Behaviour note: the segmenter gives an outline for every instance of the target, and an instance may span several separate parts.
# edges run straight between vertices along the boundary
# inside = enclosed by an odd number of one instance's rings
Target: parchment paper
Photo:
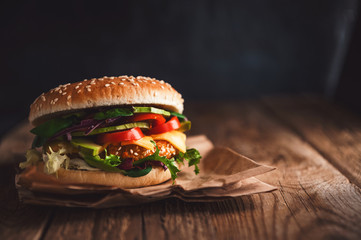
[[[193,171],[193,167],[184,167],[173,185],[171,180],[158,185],[140,188],[126,189],[122,189],[114,187],[104,186],[75,185],[61,184],[53,177],[45,175],[40,176],[33,171],[25,171],[16,176],[16,184],[20,199],[25,203],[41,205],[53,205],[75,207],[103,208],[139,204],[173,197],[181,199],[188,202],[202,202],[219,200],[227,198],[236,197],[275,190],[276,188],[261,181],[255,178],[255,176],[274,170],[275,168],[259,164],[252,160],[228,148],[220,147],[214,147],[211,141],[204,135],[189,137],[187,140],[187,147],[192,148],[197,148],[203,157],[199,166],[201,174],[195,175]]]

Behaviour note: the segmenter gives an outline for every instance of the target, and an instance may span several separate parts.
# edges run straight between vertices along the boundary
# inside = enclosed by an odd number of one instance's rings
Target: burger
[[[32,146],[26,153],[26,161],[20,163],[19,167],[28,171],[34,171],[38,174],[46,174],[60,183],[69,184],[112,186],[122,188],[133,188],[159,184],[171,179],[175,180],[183,165],[194,166],[194,171],[197,175],[199,171],[198,165],[201,157],[196,149],[187,149],[185,132],[190,130],[191,122],[182,114],[184,98],[170,84],[152,78],[140,76],[136,77],[123,75],[125,76],[87,79],[80,82],[63,84],[41,95],[30,105],[29,121],[34,127],[30,132],[35,135]]]

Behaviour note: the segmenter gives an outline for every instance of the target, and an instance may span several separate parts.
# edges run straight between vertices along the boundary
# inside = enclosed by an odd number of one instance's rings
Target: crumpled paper
[[[53,176],[35,174],[35,169],[31,170],[27,170],[16,176],[16,186],[21,200],[25,203],[41,205],[52,205],[74,207],[105,208],[117,206],[122,206],[140,204],[168,198],[178,198],[188,202],[202,202],[219,200],[275,190],[276,188],[257,179],[255,176],[274,170],[275,168],[259,164],[252,160],[228,148],[222,147],[214,147],[211,141],[205,135],[200,135],[187,138],[187,147],[198,149],[202,156],[201,162],[199,166],[200,170],[200,174],[196,175],[193,173],[194,167],[184,167],[173,184],[171,180],[161,184],[147,187],[128,189],[121,189],[117,187],[61,184]]]

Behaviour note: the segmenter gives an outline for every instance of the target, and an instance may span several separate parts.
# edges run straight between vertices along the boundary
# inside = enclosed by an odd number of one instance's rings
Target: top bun
[[[150,105],[162,107],[164,109],[181,113],[183,112],[183,98],[170,84],[152,78],[140,76],[136,77],[123,75],[125,76],[96,78],[74,83],[68,83],[55,88],[46,93],[41,94],[33,103],[30,107],[29,121],[34,125],[37,125],[44,120],[55,114],[62,114],[76,110],[110,106],[131,105]]]

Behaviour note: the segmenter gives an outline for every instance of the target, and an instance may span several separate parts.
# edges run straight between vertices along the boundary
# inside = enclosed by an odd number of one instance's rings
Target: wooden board
[[[280,97],[276,98],[265,98],[263,102],[277,115],[277,117],[304,139],[312,145],[322,155],[351,181],[361,188],[361,122],[358,116],[350,113],[339,107],[330,104],[319,98],[304,96],[303,97],[295,98]]]
[[[34,216],[42,220],[32,221],[30,217],[14,217],[11,226],[6,224],[6,219],[0,215],[0,239],[21,238],[28,233],[32,236],[39,236],[43,239],[77,239],[82,238],[105,239],[228,239],[323,239],[336,238],[359,239],[361,235],[361,193],[359,187],[349,182],[349,176],[345,176],[316,146],[305,137],[305,133],[300,135],[301,130],[296,131],[291,122],[299,122],[300,115],[291,118],[281,113],[292,107],[295,111],[303,106],[302,101],[284,108],[270,100],[267,105],[262,101],[224,102],[219,103],[211,102],[186,104],[186,113],[192,121],[192,134],[205,134],[217,145],[227,146],[264,164],[276,166],[277,170],[261,176],[261,180],[279,187],[278,191],[209,203],[186,203],[176,199],[165,200],[138,206],[113,208],[100,210],[65,208],[35,207],[19,205],[24,208],[34,209],[32,213],[41,212],[40,216]],[[317,121],[323,119],[330,127],[336,125],[334,118],[312,118]],[[24,225],[20,232],[11,230],[20,222]],[[11,207],[8,200],[2,212],[8,212]],[[337,142],[330,141],[329,148],[337,148]],[[4,194],[9,198],[16,202],[13,196]],[[340,157],[345,161],[349,159]],[[6,177],[11,177],[13,172]]]

